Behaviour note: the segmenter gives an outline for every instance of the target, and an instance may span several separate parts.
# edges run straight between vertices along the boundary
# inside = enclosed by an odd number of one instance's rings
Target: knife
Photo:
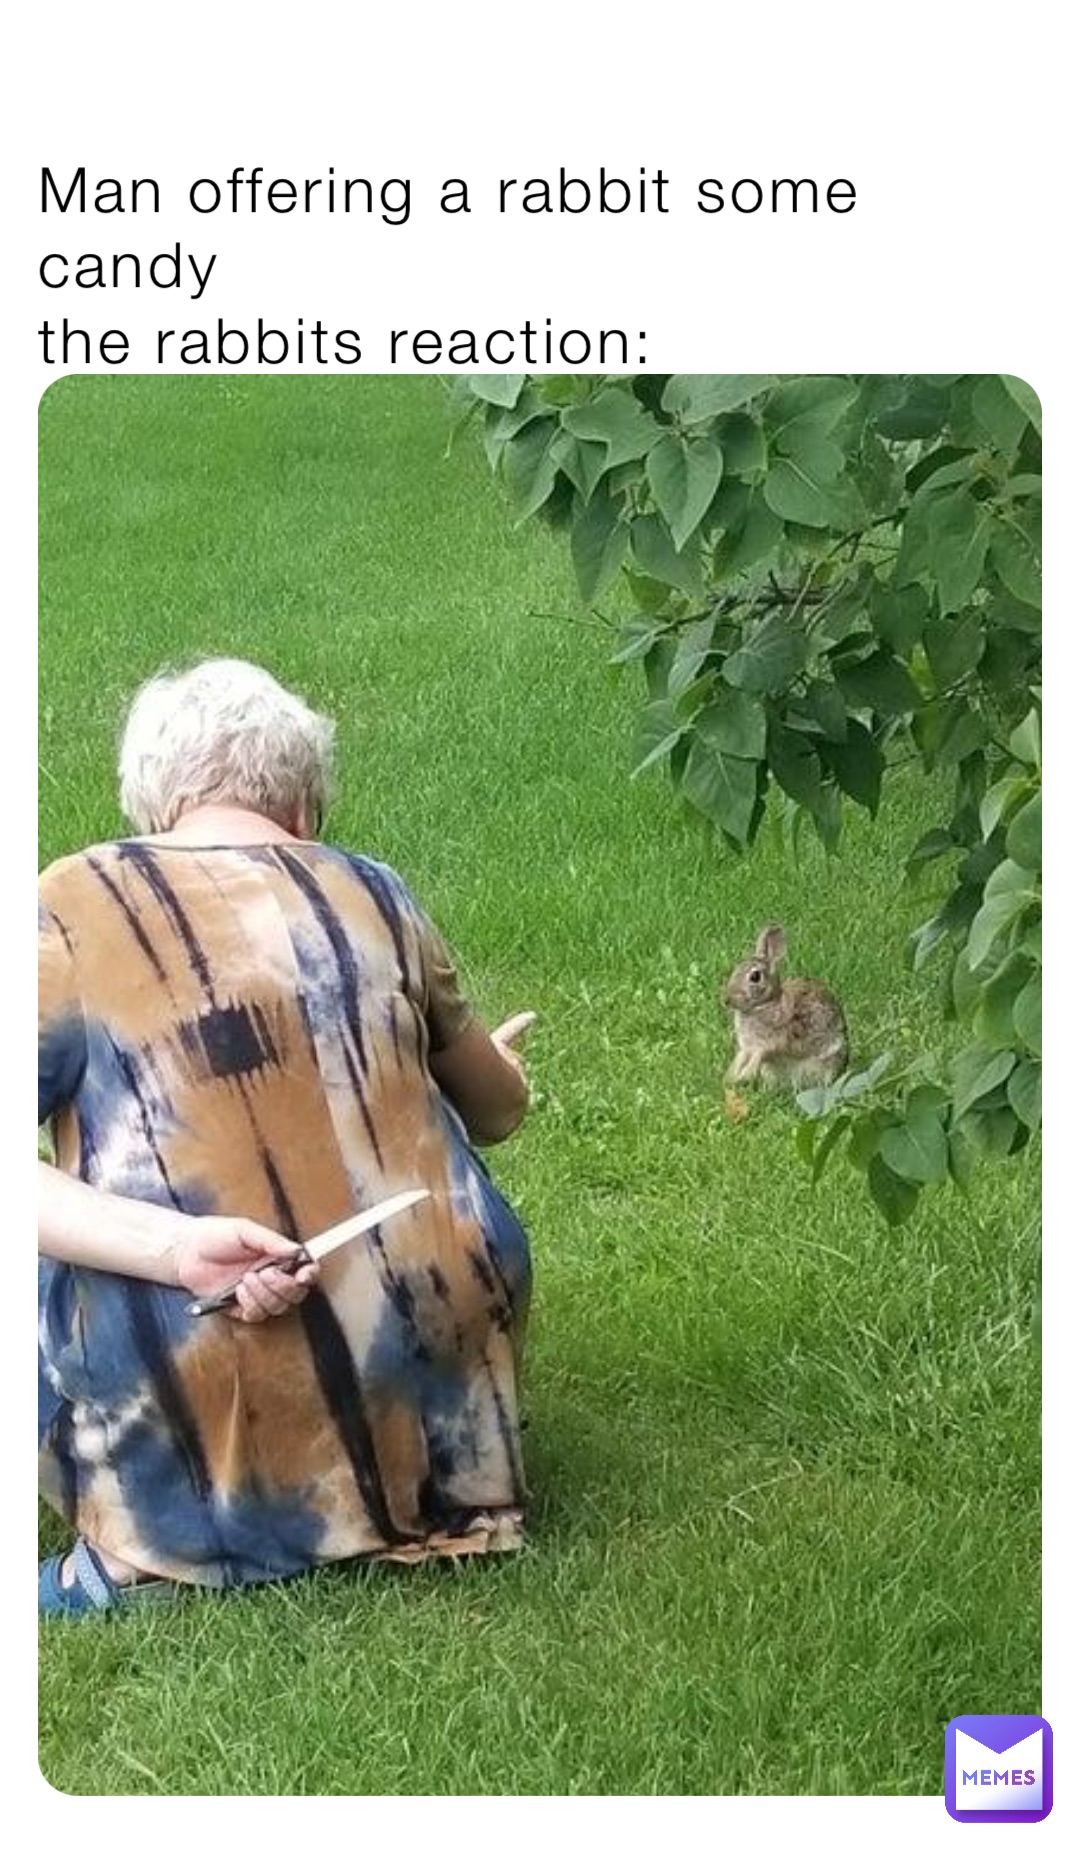
[[[317,1262],[340,1247],[348,1244],[387,1220],[430,1196],[430,1189],[418,1188],[395,1195],[331,1227],[298,1247],[294,1253],[284,1258],[263,1260],[247,1268],[244,1275],[212,1296],[195,1300],[185,1308],[189,1316],[200,1317],[227,1308],[247,1273],[273,1267],[290,1273],[304,1264]]]

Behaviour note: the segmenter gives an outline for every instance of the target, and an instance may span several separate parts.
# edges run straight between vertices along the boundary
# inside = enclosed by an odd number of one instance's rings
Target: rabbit
[[[784,1085],[796,1088],[830,1084],[845,1070],[848,1060],[848,1040],[844,1014],[838,999],[823,982],[813,979],[791,979],[781,983],[778,964],[786,952],[786,935],[781,925],[769,924],[759,932],[753,956],[741,963],[730,976],[723,995],[725,1005],[733,1011],[737,1052],[726,1079],[729,1084],[759,1080],[770,1086]]]

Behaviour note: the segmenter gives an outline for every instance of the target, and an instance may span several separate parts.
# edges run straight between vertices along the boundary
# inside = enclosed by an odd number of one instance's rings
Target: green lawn
[[[1036,1164],[996,1165],[969,1202],[946,1190],[892,1236],[842,1163],[814,1195],[791,1146],[791,1104],[758,1095],[745,1123],[725,1120],[720,1084],[730,1040],[717,1008],[716,983],[764,919],[786,920],[796,969],[828,976],[845,996],[857,1055],[938,1041],[935,982],[904,971],[902,935],[921,915],[901,886],[902,858],[922,818],[915,786],[894,792],[876,825],[853,819],[835,861],[807,842],[796,861],[768,831],[752,859],[732,861],[680,815],[663,776],[626,780],[639,676],[609,667],[603,627],[579,620],[561,545],[529,526],[517,534],[470,441],[444,459],[446,420],[438,384],[410,378],[65,379],[42,404],[42,860],[116,830],[112,759],[117,722],[135,682],[165,662],[209,651],[258,658],[340,718],[342,786],[328,835],[393,861],[446,930],[487,1017],[534,1006],[535,1114],[493,1163],[533,1233],[537,1284],[526,1382],[533,1544],[521,1558],[411,1573],[345,1568],[297,1583],[41,1634],[41,1764],[52,1785],[71,1793],[940,1793],[942,1730],[953,1714],[1040,1706]]]

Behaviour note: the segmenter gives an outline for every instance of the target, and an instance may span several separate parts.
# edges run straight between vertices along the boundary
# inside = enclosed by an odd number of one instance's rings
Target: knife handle
[[[202,1317],[228,1308],[244,1278],[251,1272],[258,1272],[272,1268],[287,1272],[294,1272],[302,1265],[309,1262],[310,1257],[305,1247],[301,1246],[293,1253],[283,1258],[267,1259],[250,1265],[242,1276],[210,1297],[197,1299],[187,1305],[186,1312],[190,1317]]]

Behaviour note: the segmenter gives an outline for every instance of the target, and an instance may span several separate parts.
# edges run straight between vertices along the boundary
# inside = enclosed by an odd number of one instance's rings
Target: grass
[[[259,658],[340,718],[343,783],[328,834],[400,866],[463,958],[480,1009],[492,1019],[534,1005],[535,1114],[492,1162],[532,1230],[538,1282],[526,1376],[533,1543],[521,1558],[410,1574],[345,1567],[284,1586],[41,1634],[41,1766],[54,1786],[71,1793],[940,1793],[942,1728],[957,1713],[1039,1706],[1038,1375],[1033,1327],[1038,1186],[1033,1162],[995,1165],[968,1201],[946,1190],[890,1235],[842,1163],[813,1196],[791,1146],[791,1105],[759,1094],[745,1123],[725,1121],[719,1084],[730,1042],[716,1004],[716,983],[766,918],[789,923],[794,967],[830,978],[846,999],[857,1054],[940,1040],[934,985],[904,972],[901,937],[920,915],[899,884],[902,858],[923,819],[917,786],[897,787],[876,825],[852,818],[839,861],[768,835],[748,861],[722,858],[656,773],[627,783],[637,678],[608,666],[602,629],[579,621],[561,547],[534,529],[514,534],[481,460],[463,443],[448,461],[439,386],[417,379],[81,379],[51,388],[42,407],[42,859],[116,830],[112,757],[117,721],[136,681],[164,662],[209,651]],[[46,1516],[45,1550],[63,1534]]]

